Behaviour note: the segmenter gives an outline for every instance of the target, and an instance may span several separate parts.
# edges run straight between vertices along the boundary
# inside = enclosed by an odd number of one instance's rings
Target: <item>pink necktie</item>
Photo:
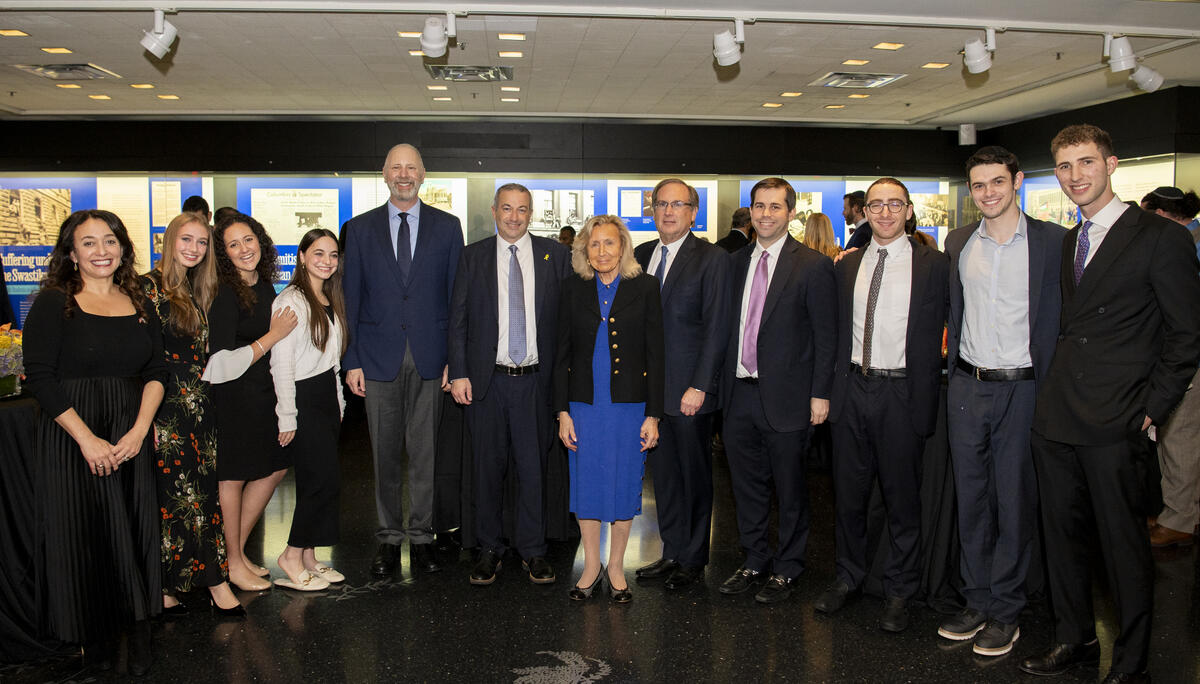
[[[742,349],[742,364],[752,375],[758,372],[757,358],[757,342],[767,287],[768,273],[768,252],[763,250],[753,278],[746,316]]]

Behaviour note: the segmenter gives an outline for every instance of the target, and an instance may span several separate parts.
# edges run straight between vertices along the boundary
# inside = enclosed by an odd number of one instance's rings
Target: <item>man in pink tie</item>
[[[751,189],[751,221],[759,239],[731,255],[733,261],[730,335],[722,391],[725,415],[724,436],[735,500],[740,542],[747,555],[743,565],[719,587],[722,594],[740,594],[761,585],[754,599],[767,604],[786,600],[804,567],[804,555],[809,529],[809,508],[804,466],[812,427],[823,422],[828,415],[836,337],[836,303],[833,262],[790,237],[787,226],[795,211],[796,192],[784,178],[765,178]],[[778,546],[771,551],[768,532],[772,480],[779,505]],[[809,399],[809,412],[802,411],[804,397]]]

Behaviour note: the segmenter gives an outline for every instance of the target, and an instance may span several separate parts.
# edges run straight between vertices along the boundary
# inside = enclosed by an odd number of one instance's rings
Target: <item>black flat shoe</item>
[[[577,585],[572,588],[569,593],[570,599],[574,601],[584,601],[590,599],[599,585],[605,573],[603,565],[600,569],[595,579],[588,587],[581,587]]]
[[[181,602],[169,607],[164,606],[162,610],[161,617],[168,619],[173,619],[183,617],[189,614],[189,610],[187,606]]]

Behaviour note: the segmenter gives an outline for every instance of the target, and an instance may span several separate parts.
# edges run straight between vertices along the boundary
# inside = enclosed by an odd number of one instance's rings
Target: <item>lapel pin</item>
[[[549,255],[547,252],[543,257],[545,261],[549,261]]]

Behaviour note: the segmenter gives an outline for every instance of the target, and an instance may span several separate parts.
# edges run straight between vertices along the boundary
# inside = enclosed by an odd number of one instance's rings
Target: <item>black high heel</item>
[[[208,597],[212,611],[222,618],[239,619],[245,618],[247,614],[243,605],[239,603],[235,606],[230,608],[223,608],[217,605],[210,593]]]
[[[627,582],[625,589],[617,589],[613,586],[611,578],[609,578],[609,588],[610,598],[614,603],[625,604],[632,602],[632,595]]]
[[[585,588],[577,585],[572,588],[569,593],[570,599],[576,601],[583,601],[590,598],[600,584],[605,572],[603,564],[595,579],[591,585]]]

